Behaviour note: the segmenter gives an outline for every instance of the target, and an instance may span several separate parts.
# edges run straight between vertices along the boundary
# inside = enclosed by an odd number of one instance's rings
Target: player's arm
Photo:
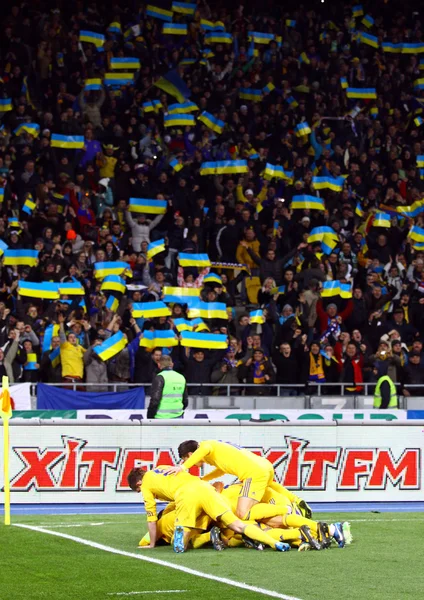
[[[225,472],[218,468],[217,468],[212,471],[208,473],[204,476],[201,479],[204,481],[210,481],[222,476],[225,475]]]
[[[195,465],[200,462],[204,462],[206,458],[212,450],[212,446],[207,442],[202,442],[199,446],[197,450],[184,462],[183,466],[184,470],[188,470]]]

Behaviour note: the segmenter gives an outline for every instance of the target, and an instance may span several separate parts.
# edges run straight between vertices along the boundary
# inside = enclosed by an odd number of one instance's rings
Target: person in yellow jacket
[[[98,153],[97,158],[97,165],[99,169],[100,178],[114,178],[115,174],[115,169],[117,162],[117,158],[113,157],[113,152],[119,149],[110,144],[106,144],[108,145],[104,145],[104,153]]]
[[[237,185],[236,190],[236,196],[238,202],[248,203],[252,203],[253,199],[256,198],[258,199],[258,212],[262,209],[262,202],[266,199],[268,191],[268,181],[264,180],[262,189],[256,196],[253,190],[249,188],[243,191],[243,178],[240,178]]]
[[[379,378],[374,392],[374,408],[379,409],[394,408],[398,408],[398,396],[395,384],[389,376],[386,375]]]
[[[248,252],[249,247],[255,254],[259,255],[260,249],[260,244],[256,237],[255,233],[252,227],[245,231],[245,240],[247,247],[242,245],[241,243],[238,244],[236,252],[236,259],[237,263],[247,265],[251,270],[257,268],[256,262],[253,259]]]
[[[77,336],[72,331],[65,335],[64,324],[65,317],[60,313],[58,319],[59,320],[60,356],[62,367],[62,382],[77,383],[82,381],[84,373],[84,365],[83,356],[86,350],[85,348],[80,345]],[[84,321],[83,324],[86,332],[90,326],[88,322]]]

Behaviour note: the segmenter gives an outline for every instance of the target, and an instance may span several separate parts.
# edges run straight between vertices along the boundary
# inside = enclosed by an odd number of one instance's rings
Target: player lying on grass
[[[251,539],[269,546],[278,551],[286,551],[290,548],[287,544],[275,540],[255,524],[240,521],[232,512],[228,501],[222,496],[209,484],[187,473],[178,473],[174,478],[167,475],[168,467],[160,466],[147,472],[140,468],[132,469],[128,476],[128,483],[131,489],[143,494],[146,509],[150,542],[146,548],[154,548],[158,537],[156,499],[175,503],[176,517],[175,521],[174,548],[175,552],[184,552],[187,548],[191,537],[206,530],[208,525],[199,526],[199,519],[208,517],[222,527],[226,527]],[[222,543],[217,535],[217,540],[211,538],[213,543],[218,545]]]
[[[235,514],[244,521],[248,518],[257,521],[257,504],[261,501],[268,486],[275,487],[280,493],[285,494],[290,502],[296,502],[306,517],[310,518],[312,513],[308,505],[302,500],[274,481],[274,470],[272,464],[266,459],[228,442],[216,441],[212,440],[200,442],[189,440],[179,444],[178,453],[184,464],[173,467],[168,467],[167,474],[185,472],[195,465],[200,467],[205,463],[215,467],[215,469],[203,477],[203,481],[211,481],[225,474],[235,475],[243,484],[238,500]]]

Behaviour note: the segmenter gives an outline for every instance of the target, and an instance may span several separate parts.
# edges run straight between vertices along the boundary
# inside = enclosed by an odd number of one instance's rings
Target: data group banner
[[[132,467],[139,466],[150,469],[158,465],[178,464],[177,447],[185,439],[208,440],[224,440],[250,450],[267,458],[274,465],[276,480],[311,502],[362,501],[422,501],[422,466],[423,426],[384,424],[377,425],[297,424],[269,425],[239,423],[226,425],[177,425],[97,424],[72,424],[66,423],[30,424],[11,425],[11,462],[10,466],[12,498],[13,503],[35,503],[134,502],[139,498],[127,487],[127,476]],[[226,476],[223,481],[230,484],[235,478]],[[0,475],[0,490],[4,486]],[[4,430],[0,426],[0,438]]]

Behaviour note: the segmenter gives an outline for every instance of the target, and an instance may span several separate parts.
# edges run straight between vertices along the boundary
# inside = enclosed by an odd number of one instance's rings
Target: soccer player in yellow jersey
[[[274,485],[295,498],[295,496],[274,481],[274,470],[272,464],[266,459],[228,442],[210,440],[201,442],[190,440],[181,443],[178,449],[179,455],[183,461],[183,465],[168,468],[168,473],[178,473],[182,471],[187,471],[194,465],[201,466],[205,463],[215,467],[215,469],[203,477],[203,481],[209,481],[217,478],[225,474],[231,474],[238,478],[243,484],[238,500],[236,514],[239,518],[257,520],[256,511],[256,505],[261,501],[267,487]]]
[[[134,491],[143,493],[147,515],[150,544],[145,548],[155,548],[158,532],[157,524],[156,499],[176,502],[176,514],[174,540],[174,551],[183,552],[187,549],[191,536],[200,530],[206,530],[207,526],[199,527],[199,519],[206,515],[213,521],[238,533],[242,533],[247,537],[270,546],[278,551],[287,551],[289,546],[278,540],[274,539],[256,525],[240,521],[232,512],[228,501],[223,497],[210,485],[187,473],[179,473],[175,476],[169,476],[167,466],[158,466],[154,470],[147,472],[139,468],[132,469],[128,476],[128,484]],[[217,548],[219,540],[219,531],[216,536],[211,536],[211,540]]]

